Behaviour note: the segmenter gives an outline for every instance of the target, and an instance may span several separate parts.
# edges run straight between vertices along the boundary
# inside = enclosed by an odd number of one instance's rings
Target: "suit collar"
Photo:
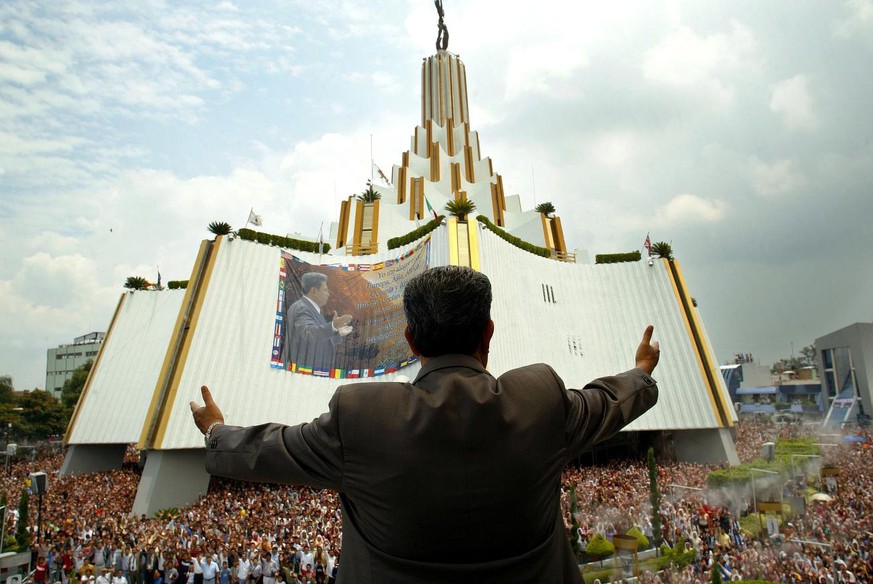
[[[468,355],[458,354],[448,354],[437,357],[429,358],[426,364],[422,366],[412,384],[419,382],[424,377],[434,371],[441,369],[462,367],[472,369],[478,372],[487,373],[481,362],[474,358]]]

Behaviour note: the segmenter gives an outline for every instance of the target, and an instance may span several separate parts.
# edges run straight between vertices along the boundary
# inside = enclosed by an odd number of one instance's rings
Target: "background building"
[[[796,370],[788,370],[781,373],[772,373],[770,367],[755,362],[750,354],[740,354],[735,359],[735,363],[719,366],[731,399],[738,414],[768,414],[789,413],[793,416],[802,415],[819,416],[828,410],[823,396],[821,385],[815,367],[806,367]]]
[[[873,323],[856,323],[815,339],[815,346],[819,369],[822,373],[822,384],[829,408],[826,425],[837,425],[847,422],[868,422],[870,413],[873,412],[873,399],[871,399],[871,389],[873,378]]]
[[[104,338],[105,332],[92,332],[75,338],[72,344],[60,345],[56,348],[50,348],[47,352],[46,377],[45,390],[60,400],[62,387],[77,368],[89,361],[95,359]]]

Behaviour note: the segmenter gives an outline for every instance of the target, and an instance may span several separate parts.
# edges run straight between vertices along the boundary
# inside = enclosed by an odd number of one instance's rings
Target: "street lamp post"
[[[3,511],[2,518],[2,528],[0,528],[0,554],[2,554],[2,550],[5,539],[5,534],[7,514],[7,504],[0,507]]]
[[[750,468],[750,481],[752,489],[754,511],[759,521],[759,525],[763,528],[758,510],[757,495],[756,496],[755,479],[753,473],[756,472],[780,476],[782,475],[778,472],[764,469]],[[782,507],[784,503],[783,498],[783,491],[781,485],[779,489],[780,505],[780,516],[782,512]]]
[[[752,487],[753,501],[754,508],[756,515],[758,511],[757,505],[757,501],[754,477],[752,473],[756,472],[780,476],[779,472],[763,469],[754,468],[750,468],[750,482]],[[780,503],[783,503],[783,494],[780,486],[779,493],[780,499]]]
[[[792,470],[792,478],[796,478],[795,465],[795,458],[799,457],[808,458],[821,458],[821,455],[811,454],[790,454],[790,459]]]
[[[670,490],[671,497],[675,496],[674,495],[674,490],[676,489],[699,492],[705,490],[702,488],[689,486],[677,484],[669,484],[667,485]]]

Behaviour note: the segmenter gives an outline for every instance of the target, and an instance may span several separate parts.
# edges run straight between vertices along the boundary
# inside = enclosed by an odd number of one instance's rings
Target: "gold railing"
[[[552,250],[551,258],[560,261],[570,263],[576,263],[576,254],[568,252],[557,252]]]
[[[358,244],[356,245],[352,244],[346,245],[346,254],[356,256],[361,255],[370,255],[378,253],[378,243],[373,243],[371,244]]]

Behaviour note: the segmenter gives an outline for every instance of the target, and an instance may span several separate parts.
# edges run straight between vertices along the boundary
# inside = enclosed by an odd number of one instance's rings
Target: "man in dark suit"
[[[321,311],[326,304],[330,295],[326,275],[318,272],[308,272],[301,277],[303,295],[289,307],[285,316],[286,332],[283,350],[283,359],[286,367],[293,363],[300,367],[316,370],[327,370],[333,367],[335,348],[351,331],[351,315],[338,316],[335,311],[332,318],[326,318]]]
[[[546,364],[525,366],[495,378],[485,370],[494,324],[490,318],[491,288],[487,277],[468,268],[450,266],[431,269],[410,281],[405,289],[406,337],[414,354],[420,357],[421,369],[413,383],[363,383],[340,386],[329,403],[329,411],[312,422],[290,427],[272,423],[248,428],[227,426],[207,387],[201,388],[205,406],[190,403],[196,425],[206,436],[207,468],[212,474],[248,480],[300,484],[339,491],[343,515],[342,566],[338,574],[338,583],[582,582],[562,520],[559,500],[561,469],[585,449],[614,434],[657,402],[657,387],[650,376],[659,359],[658,342],[651,343],[652,327],[647,327],[636,353],[636,368],[616,376],[597,379],[580,390],[567,390],[555,372]]]

